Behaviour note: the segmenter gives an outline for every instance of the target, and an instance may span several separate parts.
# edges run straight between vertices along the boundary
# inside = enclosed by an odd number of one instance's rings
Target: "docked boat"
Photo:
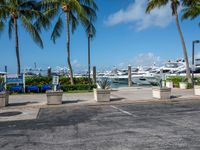
[[[133,84],[142,85],[149,85],[156,84],[158,82],[158,78],[159,76],[157,74],[149,72],[151,71],[151,69],[145,70],[144,71],[142,67],[137,67],[139,68],[135,68],[131,69],[133,70],[131,74],[132,74],[132,80]],[[125,69],[121,70],[116,70],[115,68],[115,71],[111,71],[110,74],[106,74],[104,73],[98,74],[102,76],[97,76],[100,78],[105,77],[110,79],[112,83],[117,84],[128,84],[128,70]]]
[[[0,77],[2,77],[8,73],[5,72],[1,72],[0,70]]]
[[[174,61],[169,61],[166,63],[165,64],[165,65],[159,68],[158,72],[159,74],[161,69],[163,72],[163,73],[168,74],[174,74],[180,71],[181,71],[185,70],[186,66],[185,61],[181,59],[180,60]]]

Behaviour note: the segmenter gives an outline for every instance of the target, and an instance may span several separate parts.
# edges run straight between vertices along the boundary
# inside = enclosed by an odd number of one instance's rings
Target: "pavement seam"
[[[124,110],[112,105],[110,105],[110,107],[115,109],[121,112],[122,113],[123,113],[130,116],[137,117],[137,116],[132,114],[132,113],[129,112]]]

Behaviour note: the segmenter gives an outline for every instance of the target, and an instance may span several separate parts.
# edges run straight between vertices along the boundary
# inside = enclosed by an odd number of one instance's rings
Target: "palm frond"
[[[98,10],[97,4],[96,4],[94,0],[79,0],[79,2],[83,5],[85,5],[91,8],[96,11]]]
[[[9,39],[13,38],[12,37],[12,34],[14,22],[13,19],[10,19],[8,23],[8,31]]]
[[[19,6],[18,5],[18,10],[23,9],[33,9],[31,8],[36,9],[37,9],[37,2],[34,0],[18,0]]]
[[[172,15],[178,14],[177,13],[178,7],[180,4],[181,3],[177,0],[176,1],[172,1],[171,3]]]
[[[0,22],[0,35],[3,30],[4,30],[5,24],[1,19]]]
[[[95,27],[91,22],[86,29],[86,33],[89,34],[90,34],[91,39],[95,39],[94,38],[96,35],[96,31]]]
[[[91,21],[96,21],[97,17],[96,10],[91,8],[92,7],[85,6],[87,5],[82,5],[83,9],[84,10],[87,17],[90,18]]]
[[[157,7],[158,8],[162,7],[160,6],[164,6],[170,1],[168,0],[148,0],[147,8],[146,9],[146,13],[150,13],[151,11]]]
[[[32,37],[33,39],[36,43],[37,44],[42,48],[43,48],[43,43],[38,31],[37,30],[35,26],[24,16],[22,14],[21,19],[22,23],[24,27],[27,31]]]
[[[61,36],[61,34],[63,26],[62,18],[60,17],[59,17],[55,25],[52,33],[51,38],[55,44],[57,38]]]
[[[183,8],[182,13],[183,11],[182,20],[185,19],[192,19],[192,20],[199,16],[200,14],[200,0],[192,1],[185,0],[183,3]]]
[[[73,12],[70,12],[70,21],[72,29],[72,32],[73,34],[76,29],[79,23],[77,18]]]
[[[75,12],[79,15],[83,15],[85,13],[80,3],[76,0],[69,0],[69,5],[71,10]]]
[[[2,7],[4,6],[0,7],[0,18],[5,20],[9,15],[9,11],[8,7]],[[1,6],[1,5],[0,4],[0,6]]]

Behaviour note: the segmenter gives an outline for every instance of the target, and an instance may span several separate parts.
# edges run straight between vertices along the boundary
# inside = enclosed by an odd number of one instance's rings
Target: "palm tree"
[[[177,10],[180,5],[180,0],[149,0],[148,3],[146,10],[146,13],[150,13],[153,9],[157,7],[158,8],[163,7],[161,6],[165,6],[170,3],[172,11],[172,15],[175,16],[177,28],[179,33],[182,44],[184,56],[185,61],[186,65],[186,73],[188,80],[191,83],[192,82],[191,77],[190,71],[188,58],[187,51],[184,39],[183,34],[181,30],[180,24],[179,22],[179,18]]]
[[[18,76],[21,72],[20,56],[19,47],[19,37],[18,33],[19,29],[18,30],[19,26],[18,27],[19,22],[23,25],[19,27],[24,27],[24,28],[31,36],[36,43],[42,48],[43,48],[43,43],[41,38],[37,29],[34,25],[33,21],[34,21],[38,18],[42,18],[42,12],[41,14],[39,10],[37,10],[37,2],[34,0],[1,0],[0,3],[0,32],[4,30],[6,25],[5,25],[8,21],[8,31],[9,37],[11,40],[12,36],[13,31],[14,32],[15,38],[15,46],[17,62],[17,66],[18,68],[17,70]]]
[[[194,19],[200,15],[200,0],[191,1],[185,0],[183,2],[183,14],[182,19]],[[199,25],[200,27],[200,22]]]
[[[70,56],[70,31],[74,32],[77,27],[79,23],[80,22],[86,29],[88,26],[89,21],[88,17],[92,18],[93,21],[96,17],[97,4],[93,1],[95,0],[43,0],[42,3],[44,9],[45,7],[45,12],[46,16],[48,16],[54,19],[57,15],[58,17],[54,27],[51,37],[51,38],[55,44],[56,39],[61,36],[63,25],[62,14],[66,15],[65,16],[66,29],[67,39],[67,59],[68,65],[70,72],[70,81],[73,86],[74,82],[73,77],[73,73]]]
[[[96,34],[96,30],[94,25],[90,19],[87,27],[86,30],[86,31],[88,38],[88,79],[90,85],[91,83],[90,74],[91,70],[90,72],[91,68],[90,53],[91,39],[93,39],[94,38]]]

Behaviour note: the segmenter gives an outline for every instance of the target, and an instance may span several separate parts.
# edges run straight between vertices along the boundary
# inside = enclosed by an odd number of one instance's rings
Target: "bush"
[[[61,85],[70,85],[70,78],[68,77],[60,77],[59,81]]]
[[[42,86],[40,85],[51,84],[52,82],[52,78],[48,77],[31,77],[27,76],[25,79],[26,81],[26,85],[35,85]],[[74,83],[77,84],[89,84],[88,79],[87,77],[81,77],[79,78],[74,78]],[[70,78],[68,77],[60,77],[59,81],[61,85],[70,85]]]
[[[26,85],[38,85],[39,86],[47,84],[51,84],[52,80],[52,78],[46,77],[33,77],[29,76],[31,77],[27,76],[25,79],[26,83]]]
[[[3,86],[4,84],[4,78],[1,78],[0,76],[0,86]]]
[[[196,78],[198,77],[195,77],[194,80],[195,85],[200,85],[200,77]]]
[[[186,88],[191,89],[193,88],[193,84],[192,83],[188,83],[188,87]]]
[[[186,77],[176,76],[169,76],[171,77],[167,77],[166,81],[172,81],[174,86],[175,87],[179,87],[179,83],[183,81],[185,78]]]
[[[187,78],[186,77],[176,76],[170,76],[172,77],[167,77],[166,81],[172,81],[174,86],[175,87],[179,87],[179,83],[182,82],[188,82]],[[195,85],[200,85],[200,77],[195,77],[194,80]],[[194,88],[193,87],[192,83],[188,83],[188,89]]]
[[[70,91],[74,91],[89,90],[93,90],[91,89],[96,88],[96,85],[88,85],[84,84],[86,85],[82,84],[78,84],[80,85],[61,85],[61,90],[65,91],[64,92]]]
[[[74,83],[77,84],[89,84],[89,80],[88,77],[81,77],[79,78],[74,78]],[[90,82],[91,82],[91,81],[90,80]]]
[[[66,92],[67,91],[74,91],[79,90],[77,91],[84,90],[91,90],[97,86],[95,85],[89,85],[89,81],[87,77],[74,78],[74,81],[75,85],[70,85],[70,78],[68,77],[60,77],[59,82],[60,85],[59,86],[62,90]],[[35,76],[26,76],[25,78],[26,82],[26,86],[28,86],[35,85],[39,87],[39,91],[41,91],[41,86],[44,85],[51,85],[52,83],[52,77],[45,77],[39,76],[41,77]],[[15,84],[9,84],[11,85],[7,85],[7,90],[10,90],[11,86],[17,85]],[[5,81],[4,80],[4,78],[0,78],[0,84],[1,86],[1,82]]]

